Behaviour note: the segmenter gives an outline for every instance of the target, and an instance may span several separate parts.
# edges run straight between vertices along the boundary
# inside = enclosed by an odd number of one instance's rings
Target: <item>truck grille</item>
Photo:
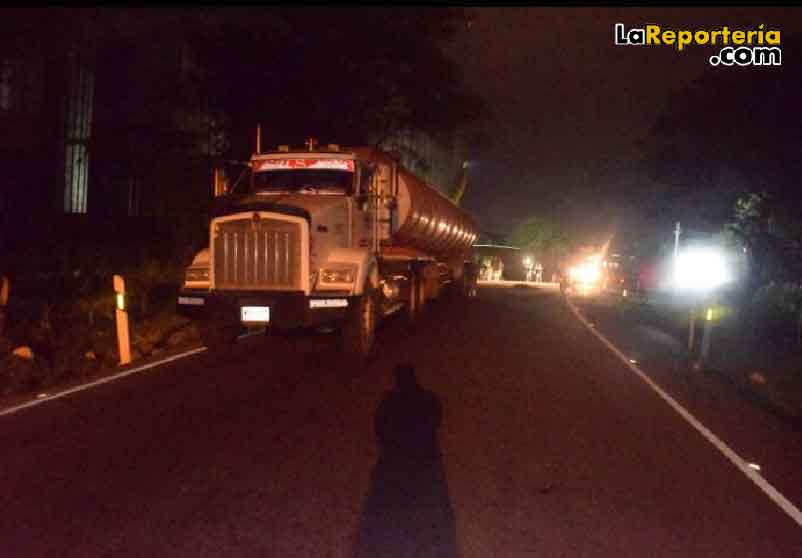
[[[249,218],[216,223],[213,253],[214,289],[245,290],[300,289],[300,271],[301,267],[300,252],[300,224],[265,218],[256,221]]]

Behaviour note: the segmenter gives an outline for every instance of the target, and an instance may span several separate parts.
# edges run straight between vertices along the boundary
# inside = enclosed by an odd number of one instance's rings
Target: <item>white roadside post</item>
[[[695,309],[691,309],[689,313],[689,321],[688,344],[688,349],[689,353],[692,353],[694,345],[695,337],[695,332],[696,314]]]
[[[113,280],[114,290],[116,294],[116,324],[120,361],[120,365],[125,365],[131,363],[130,337],[129,330],[128,315],[125,306],[125,285],[123,277],[119,275],[114,275]]]

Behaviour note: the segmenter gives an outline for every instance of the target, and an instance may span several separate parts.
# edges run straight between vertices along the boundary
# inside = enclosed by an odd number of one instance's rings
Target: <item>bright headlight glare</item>
[[[731,273],[724,254],[716,249],[688,249],[677,255],[674,268],[674,283],[679,289],[688,290],[705,290],[714,289],[732,280]]]
[[[353,283],[355,278],[355,270],[352,268],[331,268],[329,269],[322,269],[320,273],[320,283]]]
[[[191,267],[186,270],[185,279],[188,282],[200,282],[209,280],[209,267]]]
[[[571,278],[582,283],[593,283],[599,280],[601,275],[598,262],[589,261],[574,267],[569,270],[569,274]]]

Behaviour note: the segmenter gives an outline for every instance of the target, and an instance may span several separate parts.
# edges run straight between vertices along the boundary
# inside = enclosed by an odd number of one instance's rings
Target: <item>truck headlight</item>
[[[674,266],[674,285],[682,290],[695,291],[708,291],[716,289],[733,280],[726,256],[724,252],[713,247],[709,248],[701,247],[689,247],[678,254]]]
[[[341,268],[326,268],[320,270],[319,283],[354,283],[356,272],[354,267],[343,267]]]
[[[191,267],[187,269],[185,275],[185,282],[209,282],[209,267]]]

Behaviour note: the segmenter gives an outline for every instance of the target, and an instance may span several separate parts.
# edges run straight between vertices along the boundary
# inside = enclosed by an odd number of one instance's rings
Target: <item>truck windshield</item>
[[[301,169],[297,170],[276,170],[254,172],[253,185],[254,192],[283,192],[349,194],[353,191],[354,172],[340,170]]]

